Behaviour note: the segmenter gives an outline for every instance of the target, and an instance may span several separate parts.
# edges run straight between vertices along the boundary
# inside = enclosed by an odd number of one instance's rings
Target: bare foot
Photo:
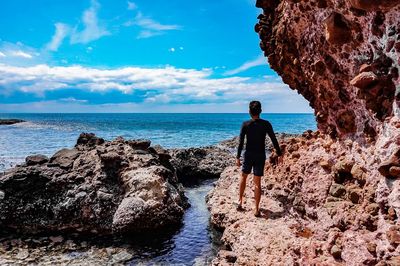
[[[255,218],[256,217],[260,217],[261,215],[260,211],[258,210],[257,209],[254,213]]]

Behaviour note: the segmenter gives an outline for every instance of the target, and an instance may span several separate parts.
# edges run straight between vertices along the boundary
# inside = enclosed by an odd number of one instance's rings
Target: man
[[[265,152],[265,140],[267,133],[270,138],[276,151],[278,156],[281,156],[281,150],[275,135],[271,124],[267,121],[260,118],[260,115],[262,111],[260,101],[252,101],[249,105],[249,113],[251,117],[251,120],[245,121],[242,125],[240,133],[240,140],[237,153],[237,158],[236,163],[239,168],[241,165],[240,159],[244,143],[245,135],[246,137],[246,145],[239,190],[239,195],[238,210],[243,210],[242,206],[243,202],[243,196],[246,185],[246,181],[248,176],[253,169],[255,190],[254,189],[255,207],[254,215],[259,218],[260,214],[259,206],[261,195],[261,177],[263,176],[266,157]],[[282,157],[278,158],[280,162]]]

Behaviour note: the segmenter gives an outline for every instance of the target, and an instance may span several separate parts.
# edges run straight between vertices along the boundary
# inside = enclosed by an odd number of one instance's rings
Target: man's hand
[[[236,159],[236,163],[237,167],[240,167],[241,165],[240,159]]]

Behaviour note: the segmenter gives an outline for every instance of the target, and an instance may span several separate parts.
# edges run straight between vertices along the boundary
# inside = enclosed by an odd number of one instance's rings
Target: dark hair
[[[251,115],[255,116],[259,115],[262,111],[261,104],[259,101],[251,101],[249,105],[249,111]]]

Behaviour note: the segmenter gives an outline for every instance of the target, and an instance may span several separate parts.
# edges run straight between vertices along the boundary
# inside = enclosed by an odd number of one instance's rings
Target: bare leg
[[[259,213],[259,207],[261,196],[261,176],[254,176],[254,183],[255,187],[254,191],[255,205],[255,214],[258,215]]]
[[[246,182],[247,180],[248,174],[242,172],[240,181],[239,192],[239,204],[242,205],[243,201],[243,197],[246,186]]]

